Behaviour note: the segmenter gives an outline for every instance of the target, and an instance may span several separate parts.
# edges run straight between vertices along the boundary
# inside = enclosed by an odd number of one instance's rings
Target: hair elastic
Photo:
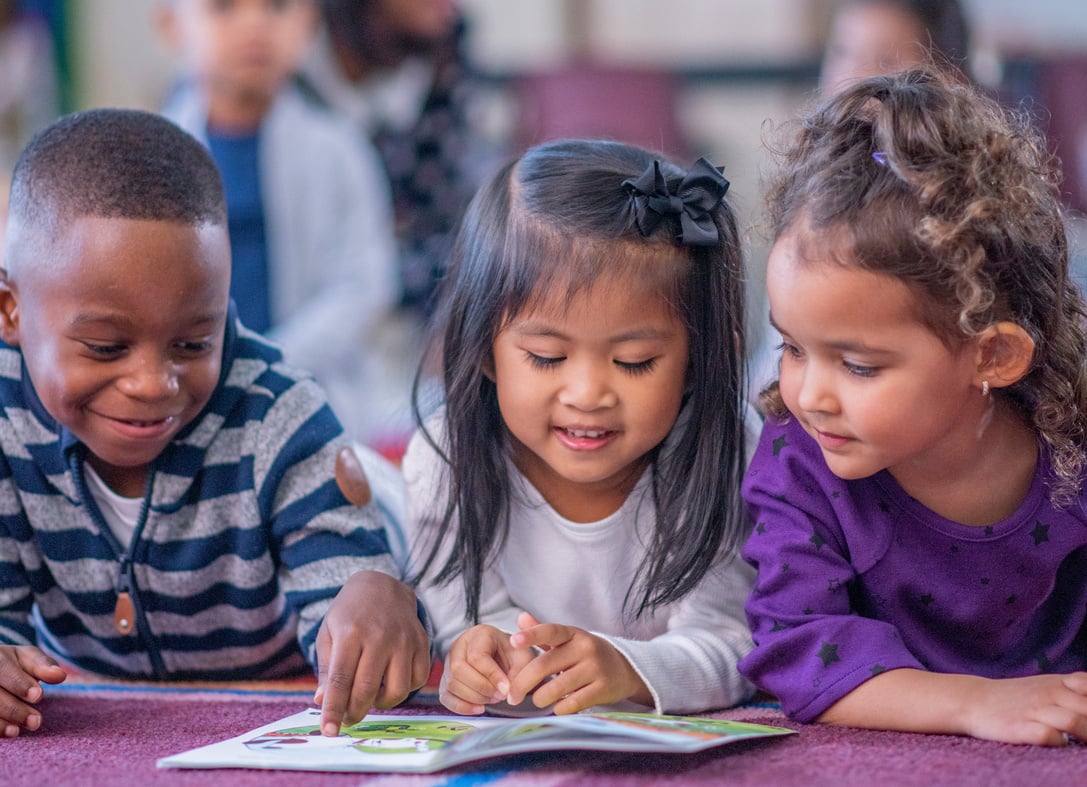
[[[711,213],[720,204],[730,185],[721,172],[704,158],[699,158],[682,179],[673,195],[669,192],[667,182],[661,170],[661,160],[656,160],[636,179],[626,179],[622,185],[630,195],[638,229],[643,237],[648,237],[666,216],[671,222],[679,221],[675,239],[680,245],[695,246],[712,246],[720,240],[718,230]]]
[[[888,166],[888,162],[887,153],[882,151],[877,151],[872,153],[872,157],[876,162],[882,166]]]

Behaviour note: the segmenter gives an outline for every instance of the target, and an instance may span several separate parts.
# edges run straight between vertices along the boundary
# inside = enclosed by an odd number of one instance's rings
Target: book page
[[[609,713],[517,719],[482,717],[371,714],[356,724],[344,727],[336,738],[320,734],[320,709],[312,708],[226,741],[158,760],[159,767],[204,768],[234,767],[326,771],[393,772],[429,772],[476,760],[514,753],[573,749],[641,752],[691,752],[747,738],[793,734],[787,729],[696,717],[660,716],[636,713]]]

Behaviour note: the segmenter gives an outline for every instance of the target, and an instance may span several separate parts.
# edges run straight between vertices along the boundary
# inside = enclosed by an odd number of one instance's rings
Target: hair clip
[[[886,152],[881,151],[877,151],[872,153],[872,157],[876,162],[882,166],[888,166],[888,160]]]
[[[710,246],[719,242],[719,234],[711,213],[721,202],[730,185],[721,172],[704,158],[699,158],[680,182],[674,195],[669,192],[666,179],[661,171],[661,162],[657,159],[636,179],[626,179],[622,185],[630,194],[637,227],[643,237],[648,237],[665,217],[678,221],[677,243],[690,246]]]

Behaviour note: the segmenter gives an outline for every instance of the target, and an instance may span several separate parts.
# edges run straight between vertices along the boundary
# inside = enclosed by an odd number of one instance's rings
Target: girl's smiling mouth
[[[600,428],[576,427],[565,427],[557,426],[552,429],[562,444],[574,450],[594,450],[606,445],[619,432]]]

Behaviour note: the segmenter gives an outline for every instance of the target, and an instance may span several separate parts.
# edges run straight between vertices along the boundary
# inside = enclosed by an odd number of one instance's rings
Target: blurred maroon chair
[[[1048,113],[1047,134],[1063,164],[1064,176],[1063,189],[1070,204],[1080,211],[1087,211],[1087,57],[1081,55],[1047,59],[1042,66],[1040,78],[1040,98]]]
[[[676,117],[676,102],[679,80],[675,74],[664,70],[606,66],[589,63],[576,63],[558,69],[524,74],[514,80],[514,89],[519,108],[516,136],[518,143],[525,147],[548,140],[567,137],[608,138],[636,145],[674,157],[681,163],[687,160],[687,147]]]

